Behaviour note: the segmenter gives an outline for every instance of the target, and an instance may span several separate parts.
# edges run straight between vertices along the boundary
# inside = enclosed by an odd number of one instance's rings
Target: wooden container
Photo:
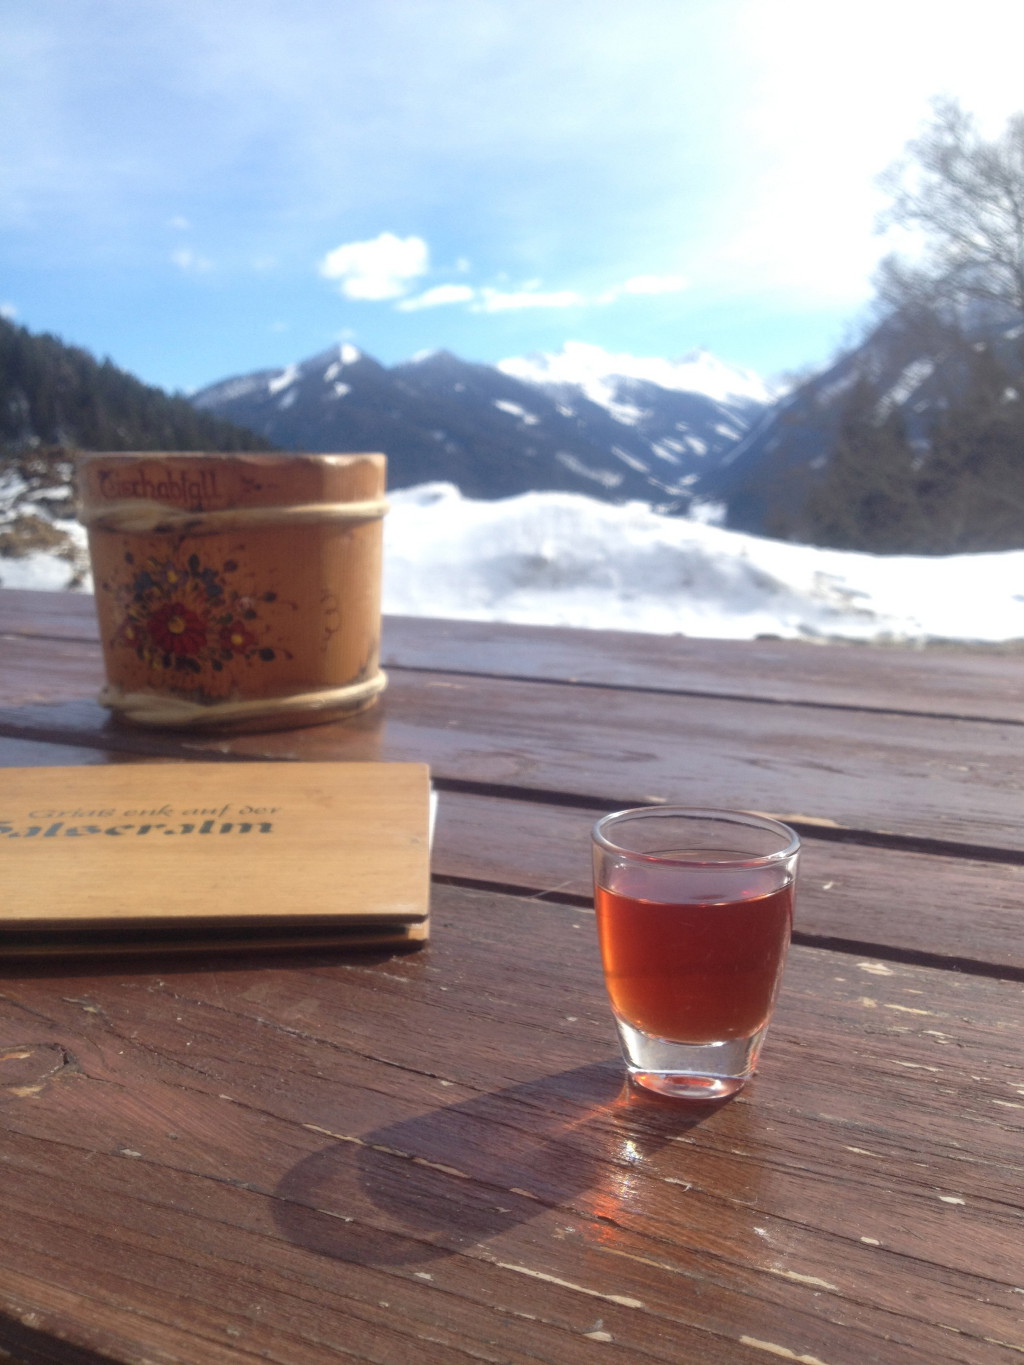
[[[267,729],[325,721],[362,710],[374,702],[387,681],[379,668],[381,564],[386,460],[382,454],[314,455],[140,453],[83,455],[78,468],[80,515],[88,534],[107,682],[99,699],[121,719],[137,725],[185,728]]]

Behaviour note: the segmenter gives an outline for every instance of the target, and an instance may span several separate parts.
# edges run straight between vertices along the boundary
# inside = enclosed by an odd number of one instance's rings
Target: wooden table
[[[1024,654],[729,642],[388,619],[385,640],[391,683],[381,709],[353,722],[226,740],[115,729],[93,701],[102,669],[88,597],[0,591],[0,761],[5,765],[106,763],[149,759],[425,759],[440,792],[431,946],[416,954],[4,965],[0,983],[1,1345],[15,1361],[206,1365],[232,1362],[697,1362],[721,1365],[1009,1362],[1024,1352],[1024,1007]],[[695,1110],[626,1089],[601,981],[588,889],[588,828],[597,812],[646,800],[745,807],[783,815],[806,840],[796,942],[759,1075],[737,1100]]]

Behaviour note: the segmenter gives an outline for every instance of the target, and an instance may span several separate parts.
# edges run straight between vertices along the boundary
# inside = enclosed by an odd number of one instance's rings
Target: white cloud
[[[171,253],[171,260],[179,269],[186,273],[204,273],[213,269],[213,262],[190,248],[179,248]]]
[[[480,297],[473,310],[479,312],[490,313],[535,308],[563,308],[581,305],[586,302],[585,298],[574,290],[546,291],[527,289],[511,292],[501,291],[486,286],[480,292]]]
[[[642,295],[653,295],[680,292],[688,287],[689,282],[685,277],[678,275],[663,275],[645,274],[629,278],[620,286],[617,292],[621,294]]]
[[[680,275],[667,275],[645,274],[631,277],[621,284],[613,286],[599,296],[598,303],[612,303],[624,296],[637,296],[642,295],[653,296],[679,292],[689,287],[689,279]]]
[[[321,261],[323,223],[389,222],[404,234],[410,211],[430,214],[435,252],[451,231],[475,262],[502,260],[577,284],[602,260],[612,281],[665,260],[687,271],[701,297],[801,284],[830,304],[863,293],[875,254],[873,181],[927,114],[927,96],[947,90],[989,122],[1020,106],[1024,7],[1001,0],[918,0],[862,0],[858,7],[822,5],[820,0],[711,0],[545,5],[538,0],[392,0],[388,5],[252,4],[240,26],[232,8],[187,0],[151,0],[150,6],[73,5],[37,0],[8,10],[0,53],[0,158],[6,161],[0,220],[59,260],[61,224],[71,223],[80,258],[106,260],[113,240],[127,255],[155,222],[185,235],[189,218],[212,232],[224,211],[239,260],[269,249],[283,262]],[[427,278],[386,275],[375,283],[391,299],[422,292]],[[369,297],[366,272],[330,276],[350,297]],[[573,241],[584,222],[584,251]]]
[[[12,322],[18,316],[18,311],[14,304],[7,302],[3,302],[0,306],[0,317]]]
[[[423,294],[402,300],[396,305],[400,311],[417,311],[421,309],[472,301],[476,292],[471,286],[458,284],[441,284],[425,291]]]
[[[339,281],[342,294],[351,299],[376,301],[399,297],[407,292],[412,281],[427,273],[429,254],[426,242],[418,236],[400,238],[390,232],[382,232],[374,239],[343,244],[328,252],[320,264],[319,271],[324,278]]]
[[[401,311],[409,312],[443,305],[470,304],[473,312],[494,313],[531,309],[553,309],[611,303],[624,296],[654,296],[678,292],[690,286],[684,276],[647,274],[634,276],[592,297],[571,289],[542,290],[539,280],[532,280],[515,289],[500,289],[490,286],[475,288],[467,284],[448,283],[435,286],[418,295],[402,299],[396,306]]]

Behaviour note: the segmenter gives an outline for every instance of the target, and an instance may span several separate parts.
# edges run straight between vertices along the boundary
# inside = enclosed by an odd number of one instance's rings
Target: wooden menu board
[[[429,772],[425,765],[396,763],[206,763],[6,769],[0,776],[0,956],[325,945],[370,946],[425,942],[429,927]]]

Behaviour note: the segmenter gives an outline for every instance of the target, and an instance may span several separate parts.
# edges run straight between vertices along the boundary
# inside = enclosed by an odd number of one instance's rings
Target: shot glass
[[[778,821],[745,812],[693,808],[647,807],[614,812],[597,821],[592,833],[596,919],[605,980],[628,1071],[637,1084],[662,1094],[687,1099],[717,1099],[736,1093],[753,1074],[775,1004],[791,934],[799,839],[793,830]]]

